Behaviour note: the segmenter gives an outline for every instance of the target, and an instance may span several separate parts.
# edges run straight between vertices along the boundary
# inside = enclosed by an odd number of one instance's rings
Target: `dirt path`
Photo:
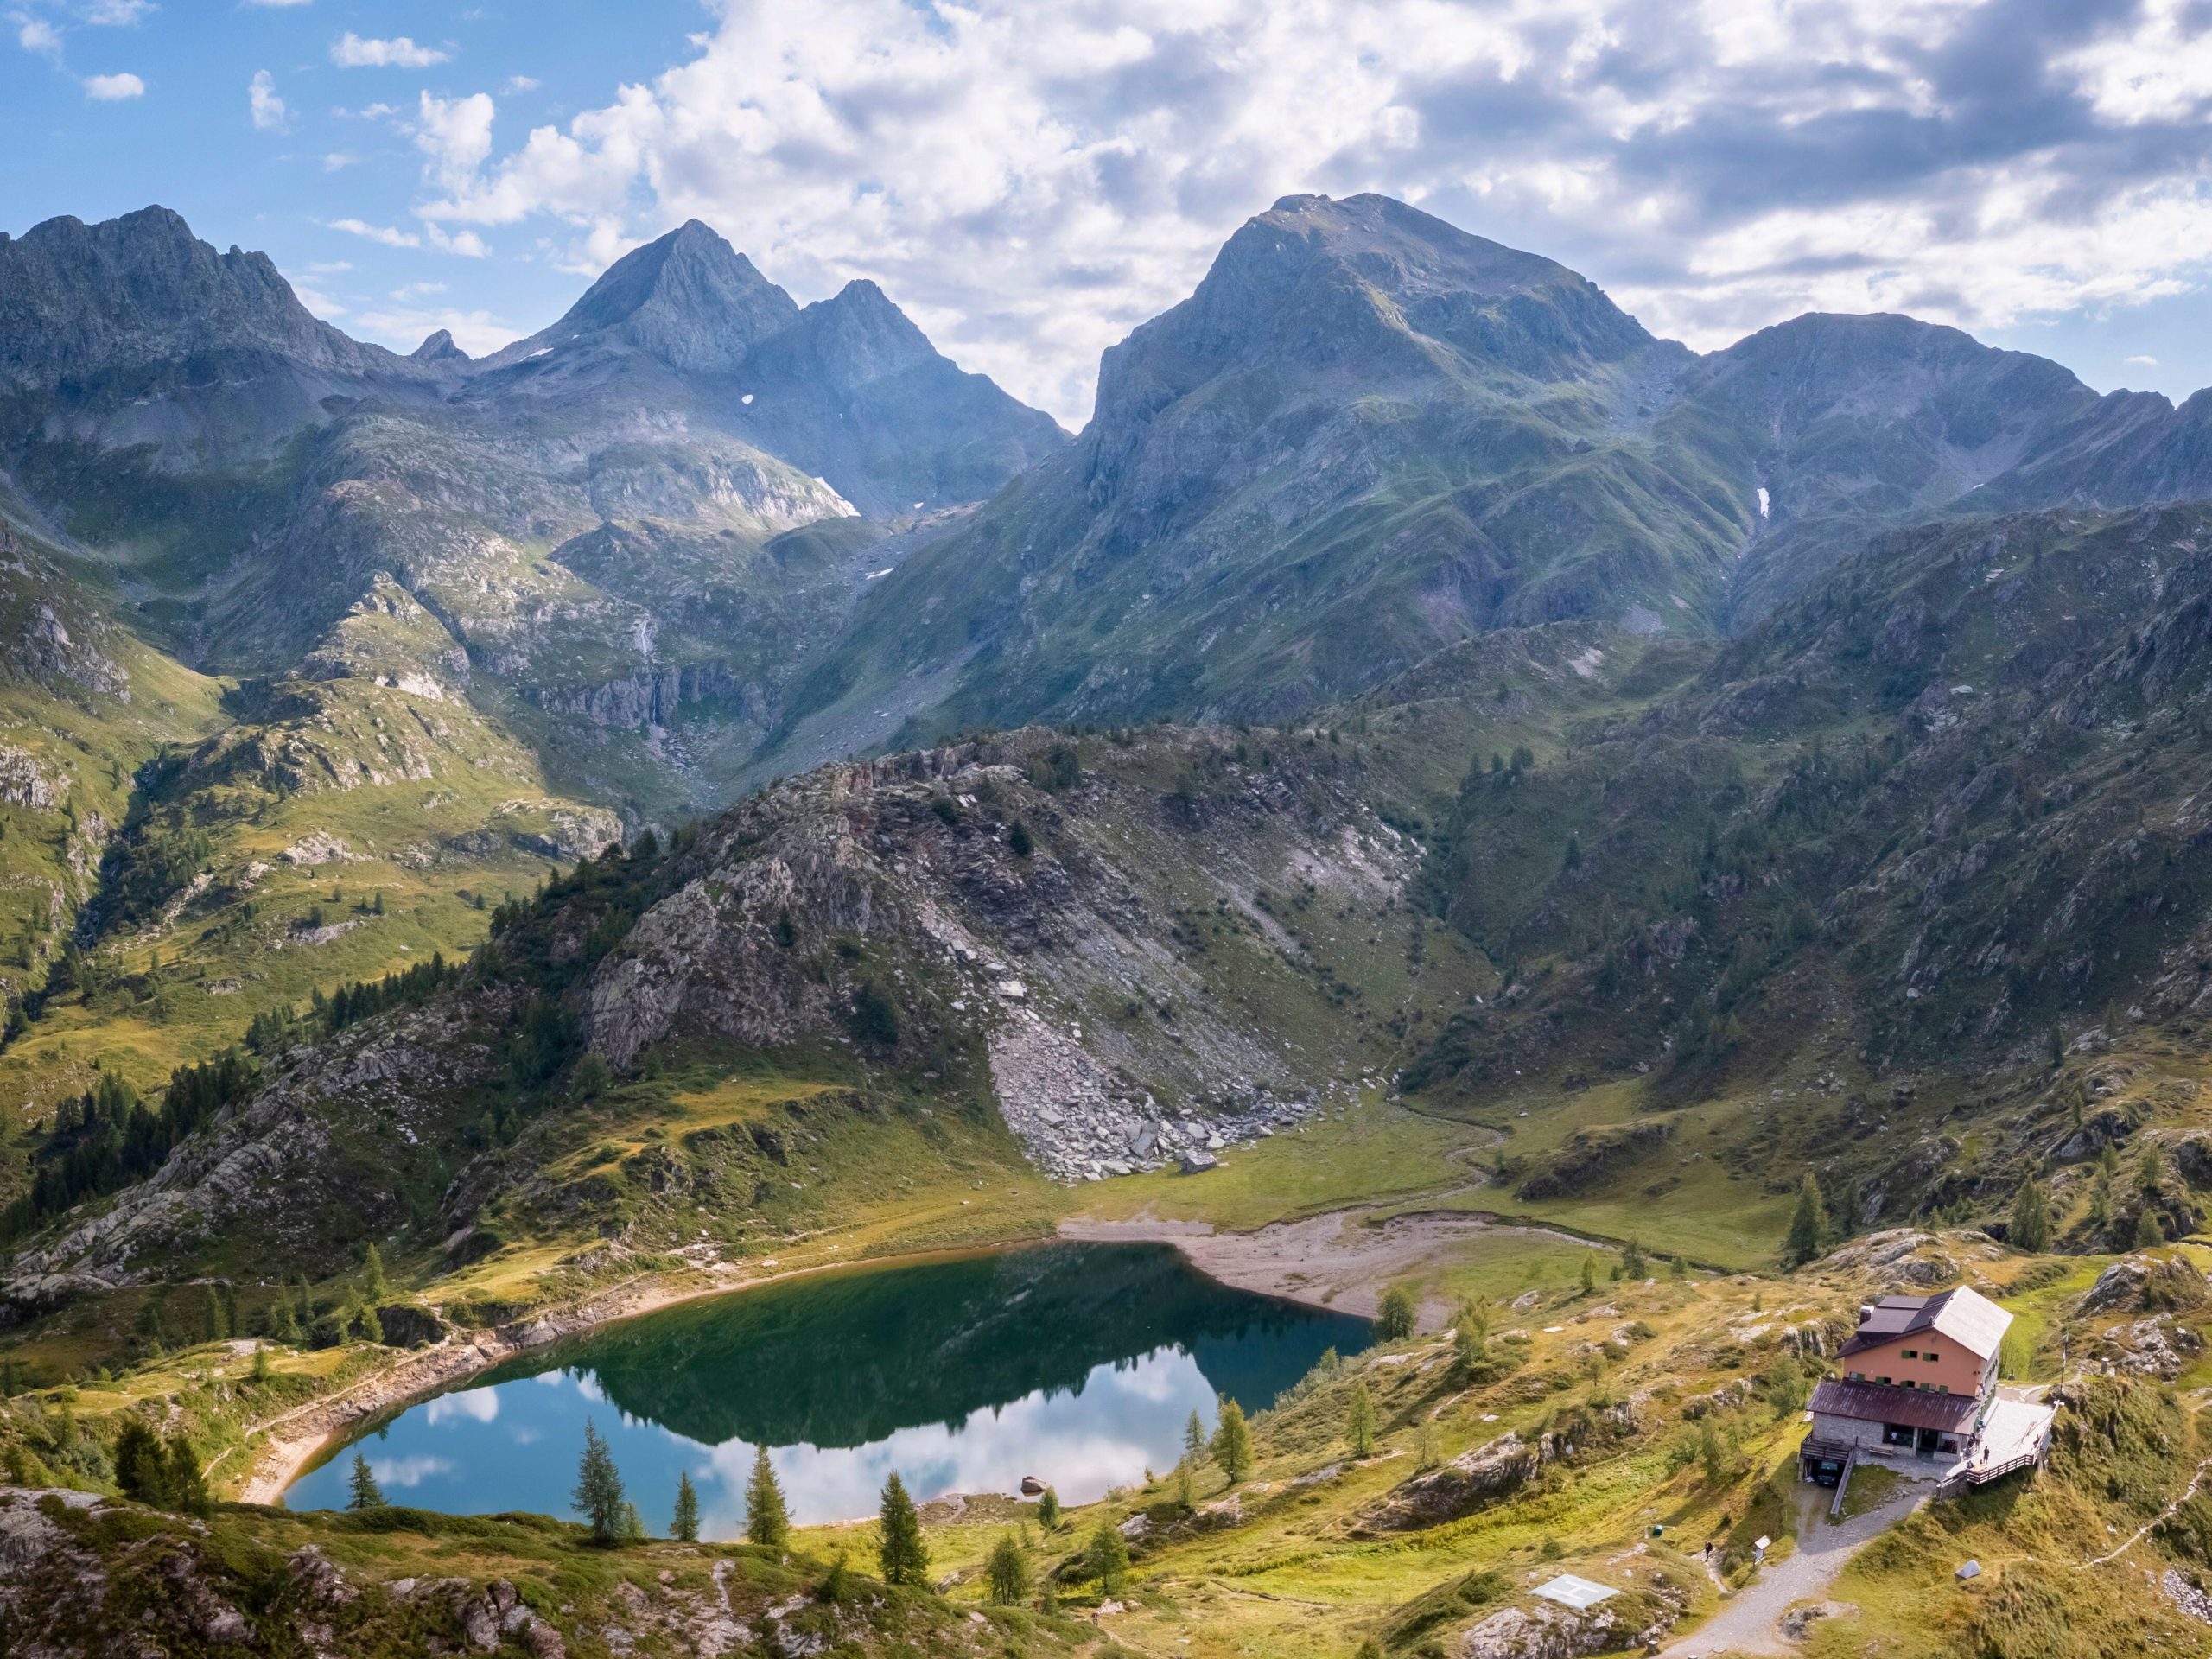
[[[1824,1511],[1829,1493],[1815,1487],[1802,1500],[1797,1549],[1786,1559],[1760,1569],[1755,1580],[1725,1601],[1719,1611],[1691,1635],[1665,1647],[1659,1659],[1706,1659],[1723,1655],[1795,1656],[1802,1649],[1779,1632],[1779,1621],[1792,1604],[1822,1599],[1853,1556],[1869,1541],[1929,1500],[1930,1487],[1912,1485],[1885,1503],[1836,1525],[1828,1524]]]

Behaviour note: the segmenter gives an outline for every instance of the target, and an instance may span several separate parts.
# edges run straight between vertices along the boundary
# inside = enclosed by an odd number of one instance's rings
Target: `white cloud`
[[[494,352],[519,337],[524,331],[483,309],[395,304],[362,309],[349,321],[353,333],[404,353],[411,351],[440,327],[449,331],[461,349],[474,357]]]
[[[2146,355],[2133,355],[2126,358],[2125,362],[2130,365],[2154,367],[2158,365],[2158,360],[2156,357]]]
[[[393,226],[376,225],[352,216],[326,221],[327,227],[391,248],[412,250],[427,246],[471,258],[488,257],[491,250],[480,236],[471,231],[449,232],[435,222],[426,222],[419,233]]]
[[[356,218],[343,218],[328,221],[328,227],[387,246],[397,248],[418,248],[423,245],[422,237],[394,227],[375,226]]]
[[[58,30],[49,22],[19,13],[10,13],[9,20],[16,23],[18,44],[26,51],[58,59],[62,48],[62,39]]]
[[[249,86],[249,108],[252,124],[257,130],[276,130],[284,128],[289,112],[284,101],[276,92],[272,75],[266,69],[255,72]]]
[[[1611,0],[821,0],[808,8],[725,3],[688,59],[570,118],[494,144],[490,98],[424,99],[414,131],[425,159],[424,220],[453,227],[531,224],[544,260],[582,274],[689,216],[713,223],[803,299],[874,276],[950,354],[1071,422],[1086,416],[1098,352],[1191,290],[1227,234],[1283,194],[1383,190],[1478,233],[1561,258],[1606,284],[1649,326],[1708,347],[1810,308],[1900,309],[1984,330],[2177,292],[2212,264],[2212,11],[2191,0],[2146,0],[2134,10],[2003,0],[1709,0],[1673,8]]]
[[[95,101],[115,102],[137,99],[144,94],[145,84],[138,75],[128,72],[90,76],[85,79],[82,84],[87,97]]]
[[[449,100],[438,99],[426,91],[420,94],[416,133],[416,146],[430,159],[435,179],[446,188],[466,188],[491,153],[495,106],[489,95],[480,92]]]
[[[159,8],[150,0],[92,0],[84,12],[85,22],[92,25],[114,27],[134,26]]]
[[[245,4],[264,9],[291,9],[309,4],[312,0],[244,0]]]
[[[496,1421],[500,1408],[497,1388],[481,1386],[435,1397],[425,1407],[425,1421],[432,1426],[467,1421],[483,1424]]]
[[[350,152],[334,151],[325,154],[322,162],[323,169],[327,173],[339,171],[347,167],[359,164],[360,158]]]
[[[331,48],[330,60],[339,67],[427,67],[449,60],[450,54],[443,49],[419,46],[410,37],[399,36],[390,39],[364,38],[348,30]]]
[[[371,1472],[379,1485],[398,1489],[411,1489],[420,1485],[424,1479],[452,1472],[455,1465],[448,1459],[428,1455],[411,1455],[394,1458],[369,1459]]]
[[[447,284],[437,282],[419,282],[404,285],[392,290],[391,296],[394,301],[406,301],[446,291]]]
[[[527,75],[518,74],[510,76],[505,85],[505,91],[512,94],[536,90],[543,84],[538,80]]]

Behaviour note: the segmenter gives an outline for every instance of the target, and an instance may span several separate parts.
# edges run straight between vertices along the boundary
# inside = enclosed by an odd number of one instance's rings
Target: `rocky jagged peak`
[[[822,369],[836,383],[849,385],[879,378],[940,356],[924,334],[873,280],[859,279],[850,282],[834,296],[805,308],[800,315],[800,325]]]
[[[1391,198],[1366,194],[1341,200],[1306,194],[1286,196],[1243,226],[1225,244],[1192,297],[1136,331],[1103,360],[1097,416],[1102,423],[1173,402],[1218,374],[1240,367],[1294,375],[1343,371],[1373,386],[1468,375],[1567,378],[1655,344],[1652,337],[1584,277],[1560,264],[1472,235]]]
[[[499,354],[510,360],[588,336],[611,337],[651,353],[678,369],[711,372],[734,369],[753,344],[789,327],[800,315],[796,303],[714,230],[695,219],[625,256],[608,269],[553,327]]]
[[[399,360],[379,349],[357,343],[308,313],[267,256],[232,247],[223,254],[195,237],[181,216],[157,205],[94,225],[68,216],[46,220],[18,238],[0,237],[0,376],[39,385],[127,367],[134,370],[211,353],[245,350],[272,353],[313,369],[357,375]]]
[[[474,360],[458,346],[448,329],[440,328],[428,336],[410,356],[411,360],[418,363],[460,366]]]

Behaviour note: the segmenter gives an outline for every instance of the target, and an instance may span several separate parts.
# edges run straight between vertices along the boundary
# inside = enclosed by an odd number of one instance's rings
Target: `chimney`
[[[1867,1304],[1861,1304],[1859,1310],[1859,1323],[1862,1327],[1872,1319],[1875,1312],[1874,1306]]]

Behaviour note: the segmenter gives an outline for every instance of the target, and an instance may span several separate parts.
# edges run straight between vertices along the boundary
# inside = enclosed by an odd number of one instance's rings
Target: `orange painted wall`
[[[1944,1388],[1950,1393],[1977,1396],[1982,1389],[1986,1369],[1992,1365],[1937,1332],[1904,1338],[1846,1357],[1838,1363],[1843,1376],[1861,1375],[1869,1382],[1886,1379],[1897,1384]],[[1936,1360],[1903,1358],[1903,1351],[1910,1347],[1923,1355],[1932,1350],[1938,1357]]]

